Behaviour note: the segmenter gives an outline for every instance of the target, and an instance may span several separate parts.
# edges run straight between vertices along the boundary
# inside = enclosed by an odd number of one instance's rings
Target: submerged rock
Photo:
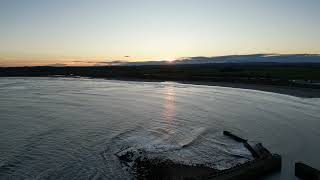
[[[168,159],[164,157],[154,157],[150,156],[143,150],[132,148],[128,148],[123,150],[116,153],[116,155],[124,166],[128,170],[135,175],[137,179],[206,179],[207,177],[215,175],[219,170],[214,169],[207,166],[203,164],[188,164],[184,162],[176,162],[172,160]]]
[[[251,153],[254,158],[250,161],[234,165],[227,169],[217,169],[211,164],[201,164],[193,163],[187,159],[183,162],[171,159],[166,156],[156,153],[147,151],[142,148],[129,147],[121,150],[115,154],[118,158],[125,169],[132,174],[138,179],[206,179],[210,178],[215,179],[224,179],[222,180],[231,179],[240,180],[254,179],[266,173],[272,172],[281,169],[281,157],[278,155],[273,155],[260,143],[254,144],[248,143],[248,141],[230,133],[224,133],[228,136],[237,141],[244,144],[244,145]]]

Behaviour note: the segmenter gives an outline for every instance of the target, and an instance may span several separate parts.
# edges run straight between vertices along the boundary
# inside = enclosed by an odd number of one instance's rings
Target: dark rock
[[[320,180],[320,171],[305,164],[301,162],[297,162],[295,165],[295,175],[300,178],[304,180]]]

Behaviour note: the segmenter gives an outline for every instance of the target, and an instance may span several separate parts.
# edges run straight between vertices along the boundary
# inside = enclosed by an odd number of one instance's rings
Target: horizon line
[[[23,65],[17,66],[3,65],[2,66],[0,62],[0,67],[4,67],[2,68],[9,67],[62,67],[84,67],[105,66],[113,66],[127,64],[133,64],[154,63],[158,63],[175,64],[174,62],[178,62],[189,61],[193,60],[196,61],[201,61],[199,60],[194,60],[197,58],[201,58],[212,59],[212,63],[215,63],[213,59],[218,58],[238,57],[245,56],[243,57],[250,56],[254,56],[268,58],[266,57],[287,56],[309,56],[320,57],[320,53],[292,53],[294,54],[286,53],[250,53],[248,54],[232,54],[228,55],[208,56],[198,56],[182,57],[170,59],[150,60],[141,61],[137,60],[136,61],[120,60],[109,60],[111,61],[105,60],[98,61],[90,60],[73,60],[68,62],[70,63],[51,63],[47,64],[31,65]],[[70,64],[71,63],[83,63],[82,65]]]

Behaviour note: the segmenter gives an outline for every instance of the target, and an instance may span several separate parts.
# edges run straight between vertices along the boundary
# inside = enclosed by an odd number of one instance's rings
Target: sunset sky
[[[119,60],[127,61],[170,60],[183,57],[204,56],[213,56],[237,54],[272,53],[290,54],[303,53],[320,54],[320,0],[0,0],[0,66],[24,66],[56,64],[79,65],[93,65],[99,62]]]

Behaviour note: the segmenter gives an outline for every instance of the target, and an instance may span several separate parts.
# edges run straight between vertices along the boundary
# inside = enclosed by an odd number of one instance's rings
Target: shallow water
[[[129,179],[133,177],[122,166],[114,154],[123,149],[132,147],[142,149],[155,156],[159,156],[185,163],[203,163],[218,169],[223,169],[235,164],[247,161],[251,158],[250,154],[244,147],[222,135],[222,130],[228,130],[254,141],[260,141],[273,152],[281,154],[283,158],[283,172],[267,179],[294,179],[294,161],[303,161],[315,167],[320,169],[320,130],[320,99],[315,98],[307,99],[259,91],[211,86],[189,85],[170,82],[137,82],[113,81],[98,79],[50,78],[0,78],[0,179]]]

